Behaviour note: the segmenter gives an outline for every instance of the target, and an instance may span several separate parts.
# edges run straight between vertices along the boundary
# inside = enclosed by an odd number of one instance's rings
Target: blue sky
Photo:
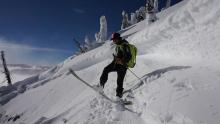
[[[107,19],[109,36],[113,32],[120,29],[121,21],[121,14],[122,10],[129,12],[133,12],[141,6],[145,6],[145,0],[125,0],[103,0],[0,0],[0,50],[6,50],[6,58],[8,54],[8,63],[22,63],[38,65],[53,65],[58,63],[62,61],[69,56],[73,55],[76,50],[75,44],[72,40],[73,36],[74,37],[79,40],[84,40],[85,35],[87,35],[92,39],[94,39],[94,34],[99,31],[99,20],[100,16],[105,15]]]

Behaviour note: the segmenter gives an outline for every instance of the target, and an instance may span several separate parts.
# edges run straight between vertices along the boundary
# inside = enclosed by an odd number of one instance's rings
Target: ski
[[[102,97],[111,102],[118,105],[120,103],[117,101],[113,100],[107,96],[103,93],[100,92],[95,88],[87,82],[85,81],[77,75],[74,71],[75,70],[69,69],[69,72],[75,77],[87,86],[94,90],[95,92],[99,93]],[[126,102],[128,103],[123,103],[123,108],[128,111],[132,113],[136,113],[134,114],[140,115],[141,113],[136,112],[124,106],[125,105],[130,105],[133,103],[130,101]]]
[[[107,96],[103,93],[98,92],[96,88],[95,88],[91,85],[82,79],[71,69],[69,69],[69,72],[79,80],[87,86],[94,90],[94,91],[98,93],[106,99],[113,103],[117,103],[116,104],[119,102],[113,100]]]

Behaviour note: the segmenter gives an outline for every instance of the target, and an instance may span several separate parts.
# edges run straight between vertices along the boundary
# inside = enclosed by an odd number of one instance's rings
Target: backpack
[[[136,62],[137,50],[136,46],[132,44],[128,44],[128,46],[130,50],[131,58],[127,63],[127,65],[129,68],[133,68],[135,66]]]
[[[130,68],[133,68],[135,66],[136,62],[137,49],[135,45],[131,44],[130,44],[126,41],[124,41],[124,43],[120,45],[119,44],[117,48],[116,46],[116,51],[120,50],[119,49],[125,52],[126,52],[126,51],[130,53],[125,53],[126,55],[124,56],[126,56],[130,59],[126,61],[126,66]],[[125,48],[126,45],[127,48]]]

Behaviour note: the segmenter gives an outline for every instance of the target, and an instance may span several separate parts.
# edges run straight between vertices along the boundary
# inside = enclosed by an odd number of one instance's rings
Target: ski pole
[[[140,77],[139,77],[133,72],[128,68],[129,71],[137,78],[141,81],[142,81]]]
[[[123,92],[123,94],[127,92],[131,93],[136,89],[140,87],[140,86],[144,84],[144,83],[141,79],[140,77],[139,77],[133,72],[128,68],[128,69],[134,76],[140,80],[140,82],[135,85],[131,88]]]

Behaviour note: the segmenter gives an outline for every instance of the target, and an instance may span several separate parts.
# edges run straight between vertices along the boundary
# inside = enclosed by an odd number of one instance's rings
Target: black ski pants
[[[104,86],[108,79],[108,74],[111,72],[117,72],[117,81],[116,96],[117,96],[121,98],[123,94],[123,83],[125,75],[126,75],[127,67],[119,64],[115,64],[113,61],[112,63],[105,67],[100,78],[100,83],[103,87]]]

